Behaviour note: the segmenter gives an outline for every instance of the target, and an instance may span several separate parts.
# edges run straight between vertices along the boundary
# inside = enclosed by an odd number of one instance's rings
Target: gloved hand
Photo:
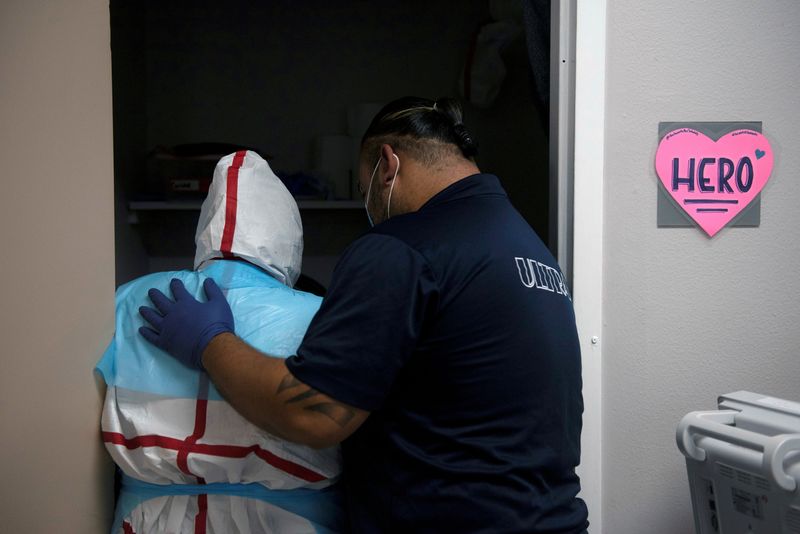
[[[174,278],[170,284],[174,302],[157,289],[153,288],[147,293],[157,309],[143,306],[138,310],[142,316],[152,327],[143,326],[139,330],[140,334],[150,342],[167,352],[189,367],[203,369],[202,356],[204,350],[213,337],[224,332],[234,332],[234,319],[229,305],[221,290],[211,278],[207,278],[203,284],[207,302],[200,302],[191,295],[180,280]]]

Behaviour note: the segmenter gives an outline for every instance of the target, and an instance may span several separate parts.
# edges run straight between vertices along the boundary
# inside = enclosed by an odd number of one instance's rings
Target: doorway
[[[191,268],[202,190],[171,190],[175,180],[194,178],[169,168],[178,159],[191,168],[193,156],[208,158],[226,146],[255,148],[282,178],[308,181],[310,188],[297,195],[304,227],[303,273],[324,288],[343,249],[368,228],[363,206],[353,186],[351,156],[330,150],[360,140],[365,114],[381,104],[406,95],[457,97],[463,102],[466,126],[479,141],[478,165],[483,171],[497,174],[516,208],[553,251],[573,288],[584,356],[584,465],[581,474],[595,533],[600,525],[600,383],[599,346],[587,342],[600,327],[600,288],[596,266],[603,211],[590,211],[597,186],[585,187],[594,178],[583,170],[595,156],[584,149],[597,141],[596,130],[576,129],[576,113],[598,105],[586,95],[600,94],[598,112],[602,118],[602,71],[605,1],[471,0],[456,3],[445,0],[416,0],[379,4],[365,0],[250,3],[244,0],[219,3],[182,0],[167,3],[110,1],[111,22],[116,216],[116,285],[149,273]],[[509,22],[508,32],[497,29],[502,46],[482,47],[481,32],[500,21]],[[575,234],[573,239],[573,212],[582,212]],[[587,59],[576,72],[576,53]],[[576,95],[576,77],[585,79]]]

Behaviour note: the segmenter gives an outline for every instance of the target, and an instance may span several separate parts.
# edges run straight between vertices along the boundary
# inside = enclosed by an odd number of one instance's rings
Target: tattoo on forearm
[[[302,382],[296,378],[290,373],[287,373],[280,383],[277,389],[276,394],[278,394],[285,390],[293,388],[298,386],[302,384]]]
[[[357,415],[355,410],[341,403],[332,400],[320,402],[302,407],[306,410],[319,413],[329,418],[341,427],[344,427]],[[305,385],[307,389],[303,392],[299,393],[284,401],[285,405],[301,402],[312,398],[321,395],[320,392]],[[304,384],[290,373],[287,373],[278,386],[276,394],[295,388]]]
[[[355,410],[348,407],[337,402],[322,402],[305,407],[306,410],[320,413],[328,417],[341,427],[345,427],[356,415]]]
[[[309,388],[308,391],[299,394],[285,401],[285,404],[288,404],[305,400],[312,397],[319,395],[320,393],[316,390],[312,388]]]

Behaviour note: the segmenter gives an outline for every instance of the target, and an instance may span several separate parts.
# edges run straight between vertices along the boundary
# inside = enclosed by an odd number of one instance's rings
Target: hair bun
[[[427,146],[416,141],[428,140],[448,144],[452,147],[457,147],[464,157],[471,158],[477,154],[477,143],[463,124],[463,113],[460,103],[454,98],[442,97],[435,100],[427,98],[413,97],[403,97],[384,106],[373,119],[362,138],[361,145],[363,151],[369,142],[374,144],[386,142],[406,147],[419,146],[417,152],[423,159],[437,157],[438,148],[434,145]],[[370,150],[378,150],[373,146],[369,146]]]
[[[470,158],[477,154],[477,144],[465,127],[463,123],[459,122],[453,126],[453,130],[458,140],[458,146],[465,157]]]

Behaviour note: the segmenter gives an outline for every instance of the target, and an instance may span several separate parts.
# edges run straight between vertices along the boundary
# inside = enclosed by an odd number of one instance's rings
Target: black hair
[[[396,145],[413,153],[420,159],[430,162],[441,152],[442,144],[449,145],[467,159],[473,159],[477,154],[478,145],[463,123],[463,114],[461,106],[455,99],[445,97],[434,100],[411,96],[398,99],[384,106],[372,121],[362,139],[361,147],[369,149],[372,144],[385,142]],[[434,141],[435,144],[427,143],[423,141]]]

